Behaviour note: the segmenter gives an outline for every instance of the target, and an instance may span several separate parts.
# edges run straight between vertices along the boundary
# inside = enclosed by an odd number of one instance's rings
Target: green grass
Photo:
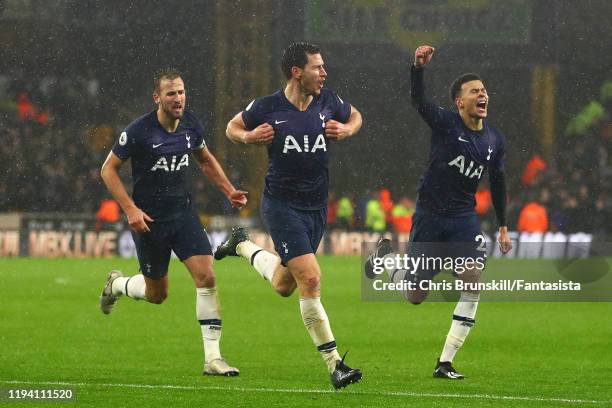
[[[363,370],[363,382],[338,392],[332,391],[325,369],[301,321],[297,295],[282,299],[241,259],[228,259],[215,265],[223,318],[222,352],[229,362],[241,368],[240,378],[211,378],[202,376],[203,358],[200,330],[195,318],[193,284],[182,264],[176,261],[171,265],[169,298],[162,306],[122,298],[110,316],[101,315],[97,301],[108,270],[118,268],[131,275],[137,269],[135,260],[21,259],[0,259],[0,387],[74,388],[77,406],[323,406],[471,406],[520,407],[612,406],[612,370],[610,347],[612,340],[612,316],[610,303],[519,303],[481,302],[476,325],[454,363],[471,378],[455,382],[432,379],[431,372],[448,330],[454,303],[431,302],[418,306],[397,302],[362,302],[360,295],[359,257],[320,257],[323,274],[322,298],[341,352],[350,351],[346,362]],[[513,261],[490,261],[488,269],[509,267]],[[54,385],[49,382],[65,382],[69,385]]]

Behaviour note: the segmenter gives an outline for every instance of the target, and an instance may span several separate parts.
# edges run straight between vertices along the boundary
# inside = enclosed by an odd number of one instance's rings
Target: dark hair
[[[316,54],[320,54],[320,48],[316,45],[305,42],[296,42],[291,44],[284,50],[281,61],[281,69],[287,80],[291,79],[291,70],[294,65],[300,68],[304,68],[308,61],[308,55]]]
[[[172,67],[165,67],[167,68],[162,68],[156,71],[153,76],[154,90],[155,93],[159,93],[161,81],[164,79],[172,80],[178,78],[182,78],[182,74],[176,69]]]
[[[461,88],[464,83],[476,80],[482,81],[479,75],[474,73],[466,73],[461,75],[453,81],[450,87],[449,92],[450,99],[454,103],[461,90]]]

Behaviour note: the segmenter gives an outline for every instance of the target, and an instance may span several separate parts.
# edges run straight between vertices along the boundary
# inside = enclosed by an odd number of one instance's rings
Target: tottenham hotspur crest
[[[190,148],[191,147],[190,142],[190,136],[187,134],[185,135],[187,143],[187,148]]]
[[[488,146],[488,156],[486,158],[487,161],[489,161],[491,157],[491,155],[493,151],[493,149],[491,149],[491,146]]]

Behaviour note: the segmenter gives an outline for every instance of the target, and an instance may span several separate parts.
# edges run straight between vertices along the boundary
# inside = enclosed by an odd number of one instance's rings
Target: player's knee
[[[199,276],[194,276],[195,285],[199,288],[206,287],[210,288],[215,287],[216,282],[215,281],[215,277],[211,270],[210,273],[202,274],[197,275]]]
[[[309,290],[310,291],[318,291],[320,287],[320,277],[317,273],[312,275],[304,277],[304,283],[305,289]]]

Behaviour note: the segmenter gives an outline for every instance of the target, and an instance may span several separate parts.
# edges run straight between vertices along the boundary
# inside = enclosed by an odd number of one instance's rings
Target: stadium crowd
[[[119,109],[103,100],[97,80],[91,75],[69,80],[49,76],[34,84],[13,75],[0,75],[0,117],[3,135],[0,147],[0,161],[5,164],[0,176],[0,212],[62,212],[95,213],[108,196],[100,180],[99,168],[116,136],[117,129],[109,124],[118,122]],[[600,100],[592,101],[570,121],[564,133],[557,136],[554,153],[547,159],[544,154],[533,154],[509,188],[508,217],[511,229],[522,231],[557,231],[568,233],[582,231],[604,236],[612,232],[608,221],[612,213],[612,81],[603,84]],[[373,192],[337,191],[330,194],[328,221],[332,229],[410,232],[415,197],[396,196],[388,189],[383,187]],[[483,230],[495,230],[495,217],[486,180],[478,191],[476,210],[483,222]],[[222,213],[228,210],[224,206],[207,206],[206,212]],[[202,183],[195,183],[198,196],[207,187]]]
[[[103,152],[95,148],[100,144],[95,142],[93,127],[100,102],[97,81],[92,78],[60,79],[49,76],[34,84],[12,74],[10,82],[7,75],[0,77],[0,119],[3,135],[0,147],[0,159],[5,166],[0,178],[0,211],[65,212],[92,212],[105,194],[98,175]]]

